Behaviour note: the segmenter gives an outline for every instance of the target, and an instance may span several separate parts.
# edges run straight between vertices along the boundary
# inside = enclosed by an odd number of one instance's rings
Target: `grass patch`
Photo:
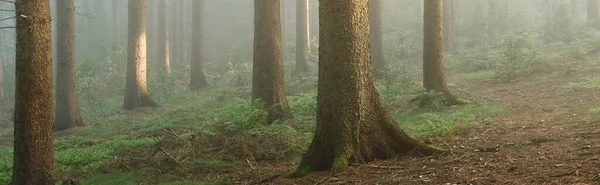
[[[117,185],[115,184],[124,185],[136,185],[140,184],[147,175],[148,174],[146,174],[142,172],[132,172],[130,173],[112,173],[93,176],[90,177],[81,181],[81,185]]]
[[[222,183],[216,182],[207,182],[201,181],[201,182],[183,181],[178,181],[174,182],[168,182],[158,184],[160,185],[218,185]]]
[[[468,126],[472,124],[476,124],[478,122],[477,118],[481,116],[496,114],[502,113],[506,111],[504,108],[490,105],[468,105],[466,106],[458,107],[439,112],[411,113],[394,115],[395,119],[402,129],[404,129],[410,134],[415,137],[421,137],[431,135],[441,135],[449,133],[457,128],[464,126]]]
[[[589,79],[585,81],[581,82],[571,82],[564,86],[565,88],[570,89],[600,89],[600,78],[596,78],[592,79]]]
[[[594,107],[587,109],[587,112],[591,114],[600,114],[600,107]]]
[[[484,70],[480,71],[474,72],[462,74],[458,74],[457,77],[458,78],[471,80],[486,79],[495,77],[496,73],[496,71],[494,70]]]

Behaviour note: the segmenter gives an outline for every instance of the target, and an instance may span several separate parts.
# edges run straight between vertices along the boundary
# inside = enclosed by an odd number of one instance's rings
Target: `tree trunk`
[[[446,103],[451,104],[456,104],[455,98],[453,98],[446,84],[443,61],[444,59],[444,54],[442,18],[442,0],[426,0],[424,6],[424,27],[423,60],[423,80],[424,88],[428,91],[443,93],[446,99]],[[423,96],[421,98],[421,106],[428,106],[431,102],[431,98]]]
[[[113,21],[113,48],[115,51],[119,49],[120,43],[120,13],[119,8],[120,10],[120,4],[121,0],[114,0],[112,1]]]
[[[15,2],[16,15],[27,15],[16,17],[16,69],[14,123],[14,147],[12,179],[11,185],[54,185],[53,170],[54,153],[53,140],[53,122],[54,121],[52,71],[51,40],[51,20],[49,0],[31,0],[25,1],[21,0]]]
[[[309,67],[308,65],[310,54],[309,20],[309,11],[308,0],[297,0],[296,25],[296,68],[296,72],[300,73],[309,71]]]
[[[158,25],[158,51],[157,49],[158,55],[158,62],[166,73],[169,74],[171,73],[170,60],[169,36],[168,31],[168,25],[167,6],[166,0],[159,0],[159,5],[158,16],[159,20]]]
[[[192,37],[191,48],[193,52],[191,54],[191,65],[190,90],[196,90],[208,87],[208,84],[205,73],[204,50],[203,43],[204,27],[203,29],[204,19],[204,0],[194,0],[192,6],[193,7],[192,14]]]
[[[147,76],[146,72],[147,68],[146,57],[146,48],[145,15],[145,8],[146,0],[129,0],[128,22],[129,26],[128,30],[128,57],[127,70],[126,85],[124,103],[124,108],[128,110],[134,109],[140,107],[154,107],[159,106],[150,98],[147,87]]]
[[[379,79],[383,77],[385,73],[385,64],[383,51],[382,30],[382,0],[369,0],[369,19],[370,33],[371,31],[370,38],[370,42],[371,46],[370,53],[371,51],[372,68],[375,78]]]
[[[178,0],[178,8],[176,14],[177,20],[176,24],[177,28],[176,36],[177,38],[177,42],[176,42],[178,50],[175,51],[177,59],[176,61],[180,63],[180,64],[185,61],[184,54],[186,38],[184,32],[184,27],[185,21],[183,21],[184,19],[185,10],[184,1],[180,0]]]
[[[58,0],[57,5],[57,73],[56,95],[55,116],[55,131],[65,130],[77,126],[83,126],[84,124],[83,120],[80,114],[77,98],[75,60],[75,13],[74,0]]]
[[[291,177],[299,177],[313,171],[321,171],[330,170],[337,172],[344,171],[349,163],[364,163],[379,159],[387,159],[410,153],[430,155],[442,151],[420,143],[400,129],[384,106],[375,88],[370,59],[369,43],[368,0],[336,1],[320,1],[320,14],[319,65],[317,105],[317,126],[315,135],[308,150],[304,155],[298,167],[287,175]]]
[[[287,15],[286,4],[286,0],[280,0],[280,18],[281,32],[280,36],[282,37],[281,42],[283,60],[284,64],[286,62],[287,52],[287,36],[286,38],[287,30]]]
[[[599,14],[597,0],[588,0],[587,3],[587,18],[589,23],[594,26],[599,26],[600,20],[600,16]]]
[[[4,70],[3,61],[4,61],[2,57],[4,56],[3,53],[4,50],[3,47],[0,47],[0,102],[3,102],[4,98],[5,100],[4,85],[4,78],[3,73],[4,75]],[[0,43],[4,43],[4,40],[3,35],[0,35]]]
[[[443,27],[444,47],[444,51],[448,51],[451,47],[451,42],[453,31],[453,18],[454,14],[452,4],[452,2],[457,0],[445,0],[441,3],[443,3]]]
[[[254,0],[254,29],[253,62],[253,73],[252,100],[260,99],[268,110],[269,114],[267,119],[267,123],[271,123],[278,119],[282,120],[292,118],[292,113],[287,101],[285,94],[284,74],[281,41],[281,27],[279,14],[280,0]]]

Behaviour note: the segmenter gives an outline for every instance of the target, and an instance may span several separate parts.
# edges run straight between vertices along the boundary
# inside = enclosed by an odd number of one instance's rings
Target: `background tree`
[[[3,78],[4,72],[4,61],[2,57],[3,57],[3,53],[4,51],[3,47],[0,46],[0,102],[2,102],[3,101],[5,97],[4,96],[4,76]],[[4,43],[4,40],[2,36],[0,34],[0,43]]]
[[[426,0],[424,6],[424,32],[423,55],[423,80],[424,88],[428,91],[443,93],[445,104],[456,104],[457,102],[448,89],[445,78],[443,61],[444,59],[443,53],[444,54],[442,18],[442,0]],[[429,106],[435,98],[428,95],[430,94],[426,94],[422,96],[420,106]]]
[[[128,110],[140,107],[154,107],[159,106],[150,97],[147,87],[147,76],[146,72],[147,68],[146,59],[146,47],[145,16],[145,8],[146,0],[129,0],[128,22],[129,26],[128,32],[128,50],[127,71],[124,104],[124,108]]]
[[[170,59],[169,36],[168,30],[168,25],[167,5],[166,0],[159,0],[158,11],[158,48],[157,52],[158,54],[158,62],[163,69],[167,74],[171,74]]]
[[[444,47],[444,51],[448,51],[451,47],[451,42],[453,31],[454,18],[453,3],[453,2],[457,0],[445,0],[441,3],[443,3],[443,27]]]
[[[375,88],[370,59],[369,43],[368,0],[341,1],[335,0],[322,0],[320,4],[320,35],[317,107],[317,128],[312,142],[308,150],[304,155],[298,167],[288,175],[292,177],[302,176],[312,171],[322,171],[332,169],[335,173],[344,170],[349,163],[363,163],[379,159],[384,159],[411,152],[418,154],[433,154],[440,150],[421,144],[410,137],[400,129],[384,106]]]
[[[14,146],[12,180],[11,185],[54,185],[53,170],[54,149],[53,144],[53,123],[54,119],[52,73],[51,38],[51,21],[49,0],[21,0],[15,2],[16,14],[26,16],[16,16],[16,75],[14,121]]]
[[[194,0],[192,6],[193,6],[192,17],[192,37],[191,48],[193,52],[191,52],[191,66],[190,89],[195,90],[207,87],[208,85],[205,73],[205,69],[203,39],[204,32],[203,29],[204,9],[204,0]]]
[[[309,0],[297,0],[296,13],[296,71],[300,73],[301,72],[306,72],[310,69],[308,64],[310,55],[310,42],[309,19]]]
[[[382,25],[382,0],[369,0],[369,24],[371,32],[370,37],[371,51],[370,49],[371,55],[372,64],[375,78],[383,78],[385,71],[385,64],[383,50]]]
[[[113,0],[112,3],[112,8],[113,14],[112,12],[113,22],[113,49],[116,50],[119,48],[120,44],[120,18],[121,20],[120,13],[120,7],[121,3],[119,3],[123,0]]]
[[[58,131],[68,129],[77,126],[83,126],[84,124],[83,120],[80,114],[77,98],[75,60],[75,11],[74,0],[59,0],[57,3],[57,69],[56,96],[55,115],[55,126],[54,130]]]
[[[598,26],[600,23],[600,16],[599,14],[597,0],[587,0],[587,18],[589,23],[594,26]]]
[[[269,110],[269,115],[266,122],[271,123],[278,119],[287,119],[292,118],[292,113],[287,101],[285,94],[284,74],[281,41],[281,27],[279,14],[280,0],[254,0],[254,34],[253,65],[252,100],[260,99]]]

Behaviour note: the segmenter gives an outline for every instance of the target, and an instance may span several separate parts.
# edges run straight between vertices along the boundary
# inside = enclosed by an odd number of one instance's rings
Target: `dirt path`
[[[449,149],[451,154],[445,156],[425,158],[410,158],[377,162],[369,165],[351,167],[346,173],[332,175],[328,172],[315,173],[301,179],[290,179],[278,178],[264,184],[578,184],[597,184],[600,180],[600,122],[594,121],[596,116],[585,112],[588,108],[598,106],[600,93],[595,90],[571,90],[563,87],[570,82],[577,82],[589,77],[596,77],[600,72],[597,68],[589,68],[582,71],[557,75],[553,77],[536,78],[508,84],[495,84],[485,80],[468,80],[452,79],[463,91],[467,92],[477,101],[492,102],[503,105],[509,109],[508,113],[492,117],[488,123],[466,130],[458,131],[453,138],[440,140],[436,144]],[[265,178],[274,174],[278,174],[290,169],[291,164],[282,164],[277,166],[260,166]]]

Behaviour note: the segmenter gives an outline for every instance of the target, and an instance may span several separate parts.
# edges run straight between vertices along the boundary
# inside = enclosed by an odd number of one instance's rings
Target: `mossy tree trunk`
[[[280,0],[254,0],[254,28],[253,61],[253,71],[252,100],[260,99],[268,110],[269,114],[267,121],[269,124],[278,119],[282,120],[292,118],[292,113],[287,101],[285,94],[284,73],[281,40],[280,7]]]
[[[385,74],[385,63],[383,51],[382,20],[382,0],[369,0],[369,13],[370,33],[371,31],[370,38],[370,42],[371,48],[370,50],[371,54],[371,58],[373,69],[374,77],[378,79],[383,78]]]
[[[442,20],[442,0],[426,0],[424,6],[424,27],[423,60],[423,81],[424,87],[428,92],[441,93],[443,94],[444,104],[457,104],[456,98],[451,94],[447,86],[444,71],[444,48]],[[420,106],[425,107],[430,105],[435,102],[430,102],[436,98],[432,97],[428,97],[433,94],[425,93],[421,98]]]
[[[431,155],[442,151],[423,144],[410,137],[400,129],[384,106],[375,88],[370,59],[369,43],[368,0],[340,1],[328,0],[330,1],[319,1],[320,22],[318,91],[317,100],[317,126],[313,140],[308,150],[303,156],[299,166],[287,175],[291,177],[299,177],[313,171],[331,170],[337,172],[345,170],[349,163],[364,163],[379,159],[387,159],[410,153]]]
[[[59,0],[57,3],[57,54],[57,75],[56,94],[55,117],[55,131],[65,130],[77,126],[83,126],[84,124],[82,117],[81,117],[77,99],[75,60],[75,11],[74,0]]]
[[[147,74],[146,47],[145,14],[145,8],[146,0],[129,0],[128,11],[129,26],[128,31],[128,55],[127,68],[126,85],[124,103],[124,108],[129,110],[141,107],[154,107],[159,106],[150,97],[147,86]]]
[[[194,0],[192,6],[193,7],[192,14],[192,37],[191,48],[193,52],[191,52],[191,65],[190,90],[196,90],[208,87],[208,83],[206,78],[205,69],[204,54],[203,39],[204,31],[203,26],[204,20],[204,0]]]
[[[158,57],[158,62],[165,73],[170,74],[171,72],[170,59],[170,55],[168,25],[167,6],[166,0],[159,0],[158,11],[158,31],[157,29],[158,35],[158,45],[157,49]]]
[[[16,16],[16,70],[15,93],[14,124],[14,147],[12,177],[11,185],[54,185],[53,170],[54,153],[53,140],[53,124],[54,118],[51,43],[51,20],[49,0],[19,0],[15,2],[16,15],[27,15],[25,16]]]
[[[309,0],[297,0],[296,21],[296,72],[300,73],[309,71],[309,65],[308,65],[310,53],[309,22]]]

